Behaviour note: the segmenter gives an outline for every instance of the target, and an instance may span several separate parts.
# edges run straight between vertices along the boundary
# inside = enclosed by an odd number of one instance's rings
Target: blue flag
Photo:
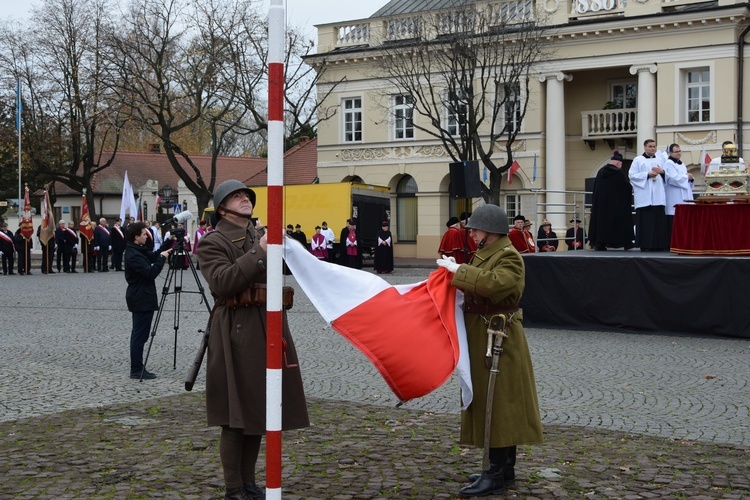
[[[535,152],[534,156],[533,165],[532,184],[536,181],[537,173],[537,157]]]

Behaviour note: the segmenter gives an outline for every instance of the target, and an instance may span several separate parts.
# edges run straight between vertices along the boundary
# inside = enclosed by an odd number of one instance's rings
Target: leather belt
[[[494,305],[481,305],[476,303],[471,300],[467,296],[462,308],[465,313],[486,315],[497,314],[509,314],[517,311],[520,309],[518,304],[506,306]]]
[[[220,305],[226,304],[228,308],[235,309],[239,307],[262,306],[267,302],[267,295],[266,284],[255,284],[250,287],[238,293],[231,297],[217,300],[216,303]],[[293,305],[294,288],[285,285],[282,289],[282,305],[285,310],[291,309]]]

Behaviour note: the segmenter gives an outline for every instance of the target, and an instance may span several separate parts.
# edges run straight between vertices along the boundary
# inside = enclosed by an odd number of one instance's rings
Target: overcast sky
[[[306,26],[309,33],[314,34],[313,25],[367,18],[387,3],[388,0],[365,1],[359,0],[287,0],[287,8],[288,24],[295,26]],[[0,19],[23,18],[27,16],[32,6],[41,4],[36,0],[0,0]],[[271,3],[267,0],[262,1],[266,8]]]

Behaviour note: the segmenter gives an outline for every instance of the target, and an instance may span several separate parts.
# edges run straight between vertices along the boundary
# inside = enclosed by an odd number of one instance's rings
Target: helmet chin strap
[[[243,218],[248,219],[252,218],[252,214],[248,215],[231,210],[232,209],[223,208],[223,210],[227,213]]]
[[[486,236],[477,244],[477,248],[480,249],[485,245],[487,238],[487,236]]]

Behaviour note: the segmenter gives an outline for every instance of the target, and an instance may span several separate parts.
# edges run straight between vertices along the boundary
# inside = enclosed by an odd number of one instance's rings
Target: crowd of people
[[[42,226],[38,226],[36,234],[41,247],[41,261],[38,268],[42,274],[69,273],[118,272],[124,272],[124,256],[128,240],[128,228],[137,222],[132,217],[125,223],[118,217],[111,227],[107,218],[100,218],[98,222],[91,222],[93,236],[90,240],[78,230],[78,226],[72,221],[60,220],[54,232],[54,236],[45,242],[41,238]],[[8,223],[4,221],[0,223],[0,253],[2,260],[2,270],[4,275],[33,275],[31,251],[34,247],[34,241],[23,236],[20,228],[14,233],[8,230]],[[170,235],[173,230],[183,228],[183,224],[173,224],[163,235],[160,223],[145,221],[143,223],[148,231],[144,246],[152,252],[159,249],[166,240],[171,248],[175,243],[175,239]],[[191,242],[190,234],[184,235],[184,245],[187,252],[196,253],[198,244],[203,235],[211,229],[203,219]]]
[[[359,238],[357,230],[357,223],[355,219],[348,219],[341,231],[337,243],[334,232],[324,220],[320,226],[315,226],[315,232],[309,240],[299,224],[286,226],[287,235],[298,241],[320,260],[357,269],[363,269],[363,245]],[[392,272],[394,268],[393,245],[393,238],[389,228],[389,221],[382,221],[376,236],[375,245],[372,249],[373,267],[378,274],[387,274]]]

